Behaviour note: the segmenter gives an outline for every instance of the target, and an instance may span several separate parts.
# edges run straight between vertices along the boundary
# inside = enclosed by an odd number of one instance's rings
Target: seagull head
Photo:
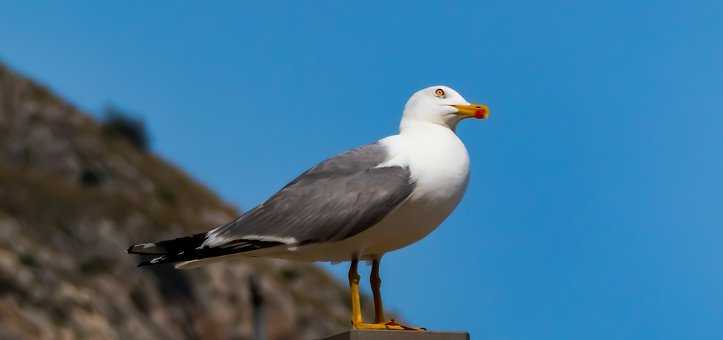
[[[469,118],[486,119],[489,115],[489,109],[486,105],[470,103],[455,90],[447,86],[438,85],[425,88],[414,93],[407,102],[404,109],[402,121],[402,125],[417,122],[423,122],[436,124],[444,126],[454,130],[458,122],[464,119]]]

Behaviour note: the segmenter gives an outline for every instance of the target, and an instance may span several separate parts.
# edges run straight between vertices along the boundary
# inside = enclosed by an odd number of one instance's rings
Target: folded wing
[[[376,143],[351,150],[321,163],[299,176],[266,201],[229,223],[218,227],[208,232],[178,239],[137,245],[130,248],[128,252],[158,255],[144,264],[187,261],[231,254],[275,246],[286,246],[290,248],[302,245],[343,240],[359,233],[376,224],[409,197],[415,187],[408,169],[400,166],[376,167],[388,159],[388,155],[383,145]]]

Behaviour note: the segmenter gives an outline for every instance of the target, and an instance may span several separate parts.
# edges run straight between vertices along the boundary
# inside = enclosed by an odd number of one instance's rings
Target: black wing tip
[[[142,260],[137,264],[137,267],[142,267],[168,263],[176,263],[198,258],[199,257],[204,257],[204,252],[200,247],[205,239],[206,233],[197,234],[173,239],[154,242],[139,243],[129,246],[126,250],[127,254],[140,255]]]
[[[221,256],[251,251],[273,246],[285,244],[277,241],[251,240],[240,239],[223,245],[218,247],[208,247],[202,246],[207,234],[203,233],[186,237],[156,242],[142,243],[131,245],[126,251],[127,253],[142,256],[141,260],[136,267],[142,267],[162,264],[183,262],[188,261]]]

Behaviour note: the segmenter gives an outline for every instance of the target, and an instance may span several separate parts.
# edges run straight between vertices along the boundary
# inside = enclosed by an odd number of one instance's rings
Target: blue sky
[[[472,179],[465,198],[453,215],[427,239],[385,257],[382,268],[385,302],[412,323],[435,329],[467,329],[478,339],[718,339],[723,337],[723,95],[723,3],[719,1],[593,1],[583,2],[489,1],[471,2],[441,1],[344,3],[327,1],[179,4],[139,1],[114,3],[9,1],[0,5],[0,58],[22,72],[45,83],[83,109],[97,114],[109,102],[136,113],[148,123],[155,151],[184,168],[240,208],[250,208],[315,162],[351,147],[395,133],[402,106],[411,92],[432,84],[451,84],[470,100],[488,103],[493,111],[490,121],[465,121],[457,131],[467,145],[472,161]],[[346,265],[328,267],[342,280]]]

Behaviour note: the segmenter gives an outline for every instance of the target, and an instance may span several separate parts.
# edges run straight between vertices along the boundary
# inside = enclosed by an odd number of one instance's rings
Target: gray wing
[[[357,234],[376,224],[410,195],[414,187],[407,167],[375,167],[389,158],[385,146],[376,143],[354,149],[320,163],[295,179],[266,201],[230,223],[219,227],[209,232],[203,246],[216,247],[231,246],[245,240],[304,245],[312,243],[342,240]]]

